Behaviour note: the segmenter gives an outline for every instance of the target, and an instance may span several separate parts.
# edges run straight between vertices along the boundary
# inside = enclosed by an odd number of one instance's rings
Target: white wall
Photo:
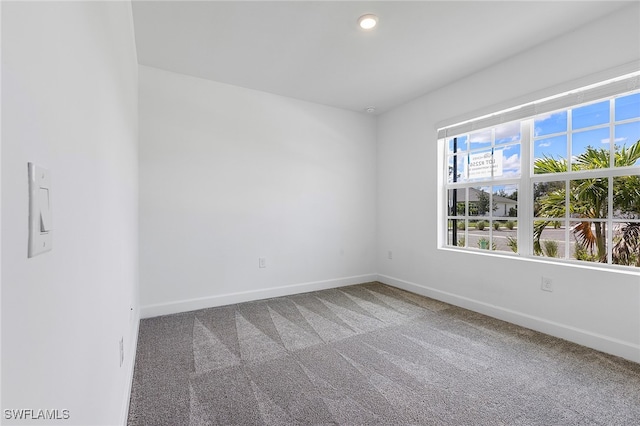
[[[376,174],[375,118],[365,115],[141,66],[140,72],[140,270],[142,316],[149,316],[366,281],[375,279],[375,211]],[[258,257],[266,258],[266,268],[258,268]]]
[[[69,410],[70,419],[59,423],[82,425],[115,425],[124,422],[134,356],[138,311],[130,312],[130,306],[137,307],[137,66],[130,4],[126,2],[2,2],[2,414],[3,425],[14,423],[6,418],[5,409],[48,409]],[[26,167],[29,160],[52,171],[53,251],[27,259],[28,180]],[[124,337],[125,363],[119,366],[119,338]],[[20,424],[53,424],[43,419]]]
[[[604,19],[512,58],[449,86],[421,97],[380,117],[378,124],[378,187],[377,268],[381,281],[428,295],[628,358],[640,362],[640,276],[586,268],[441,250],[437,249],[438,212],[435,200],[439,197],[438,166],[439,162],[436,138],[436,124],[454,117],[472,118],[478,112],[490,112],[493,108],[510,106],[611,76],[609,70],[640,60],[639,5],[635,3]],[[540,287],[541,274],[552,277],[555,287],[554,293],[541,292]],[[393,250],[393,260],[387,259],[387,250]]]

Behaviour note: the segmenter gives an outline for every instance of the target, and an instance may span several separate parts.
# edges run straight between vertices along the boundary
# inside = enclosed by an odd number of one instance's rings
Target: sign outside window
[[[467,173],[467,179],[488,178],[502,176],[503,172],[503,159],[502,150],[496,150],[493,152],[489,151],[478,153],[468,154]]]

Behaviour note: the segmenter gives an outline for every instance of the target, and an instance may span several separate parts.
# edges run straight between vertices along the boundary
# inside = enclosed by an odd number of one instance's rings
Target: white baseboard
[[[552,321],[472,299],[426,286],[384,275],[379,274],[377,280],[382,283],[448,303],[524,327],[557,337],[594,349],[640,363],[640,345]]]
[[[312,282],[255,290],[211,296],[160,304],[149,305],[141,307],[141,318],[148,318],[177,313],[256,300],[264,299],[321,290],[374,281],[379,277],[376,273]]]
[[[126,358],[125,363],[127,370],[125,377],[126,377],[128,386],[126,386],[125,393],[123,400],[121,414],[121,425],[126,426],[128,422],[128,417],[133,380],[138,338],[140,318],[137,314],[133,321],[135,325],[129,346],[130,349],[126,352]]]

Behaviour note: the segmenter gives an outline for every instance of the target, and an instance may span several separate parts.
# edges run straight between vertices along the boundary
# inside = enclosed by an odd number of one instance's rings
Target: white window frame
[[[640,92],[640,70],[630,74],[559,95],[444,127],[438,129],[439,154],[442,165],[441,196],[439,200],[441,206],[438,224],[440,229],[438,247],[442,249],[471,251],[487,255],[506,255],[585,266],[631,269],[636,271],[637,267],[612,264],[612,246],[607,247],[607,263],[580,261],[572,258],[570,251],[571,222],[577,222],[576,218],[572,218],[568,208],[565,208],[565,217],[559,219],[565,222],[565,244],[562,258],[553,258],[536,256],[533,251],[533,225],[535,218],[533,212],[533,188],[536,182],[555,181],[564,181],[566,186],[573,180],[597,177],[609,179],[608,199],[612,201],[614,177],[640,174],[640,167],[613,167],[614,149],[610,150],[610,167],[606,169],[584,170],[550,174],[534,174],[533,152],[535,139],[532,128],[535,117],[541,114],[572,109],[601,100],[609,99],[612,103],[614,97]],[[479,186],[514,184],[518,184],[518,200],[517,229],[518,253],[478,249],[468,245],[468,225],[464,231],[467,247],[463,248],[448,244],[448,228],[451,217],[448,206],[448,193],[451,188],[464,189]],[[454,183],[448,181],[449,155],[448,140],[453,137],[491,128],[510,121],[521,121],[520,153],[521,173],[519,179],[492,179]],[[612,242],[615,224],[629,221],[613,217],[613,202],[608,202],[608,218],[588,220],[607,223],[607,242]],[[569,121],[567,128],[567,158],[571,159],[571,137],[574,132]],[[612,116],[606,125],[594,126],[594,128],[609,126],[610,136],[617,124]],[[489,239],[493,242],[493,229],[489,221]],[[464,219],[469,220],[468,202],[466,202]],[[614,114],[614,108],[610,108],[610,113]],[[569,191],[567,191],[567,207]],[[579,131],[589,130],[585,128]]]

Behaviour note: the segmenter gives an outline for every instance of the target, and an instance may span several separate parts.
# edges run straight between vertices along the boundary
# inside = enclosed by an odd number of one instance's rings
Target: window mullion
[[[466,187],[463,189],[465,192],[465,214],[464,221],[465,225],[464,229],[465,241],[465,246],[469,248],[469,237],[468,233],[469,223],[469,189],[470,188]]]
[[[531,177],[533,174],[533,163],[531,159],[533,155],[533,119],[523,120],[521,126],[521,174],[519,186],[518,201],[518,222],[517,231],[518,251],[520,255],[531,256],[533,252],[533,247],[532,243],[533,239],[533,197]]]
[[[570,259],[571,257],[570,231],[571,225],[571,213],[570,209],[571,205],[570,193],[571,189],[571,180],[567,178],[564,182],[565,186],[565,214],[564,219],[565,223],[564,232],[565,250],[564,257],[566,259]]]
[[[573,142],[572,144],[573,138],[573,112],[570,108],[567,112],[567,169],[568,173],[573,171],[573,160],[572,162],[573,154]]]
[[[607,218],[605,222],[607,225],[606,241],[607,253],[607,263],[612,265],[613,261],[613,207],[613,185],[615,178],[611,176],[608,176],[608,195]],[[615,160],[615,101],[612,97],[609,102],[609,110],[610,114],[609,119],[610,157],[609,170],[615,170],[616,165]]]
[[[615,108],[615,100],[610,98],[609,105],[609,114],[610,112],[609,121],[609,135],[610,141],[609,139],[610,155],[610,165],[609,163],[610,168],[615,168]]]
[[[608,206],[607,218],[605,222],[607,225],[606,241],[607,253],[607,263],[612,265],[613,261],[613,200],[613,187],[614,177],[608,177]]]

